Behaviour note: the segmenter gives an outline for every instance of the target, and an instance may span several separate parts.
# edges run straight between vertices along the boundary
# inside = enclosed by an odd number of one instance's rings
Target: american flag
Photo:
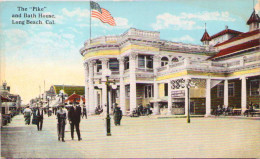
[[[114,19],[111,15],[110,12],[103,8],[101,8],[102,12],[101,14],[98,10],[92,10],[91,15],[91,17],[97,18],[101,20],[103,23],[107,23],[112,26],[115,26],[116,24]]]

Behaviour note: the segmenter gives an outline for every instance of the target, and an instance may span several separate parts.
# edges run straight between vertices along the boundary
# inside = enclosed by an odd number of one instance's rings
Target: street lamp
[[[110,77],[112,73],[110,69],[107,69],[103,70],[103,73],[106,78],[106,81],[103,81],[99,80],[99,85],[101,82],[105,82],[107,90],[107,110],[106,125],[107,136],[111,136],[111,122],[110,122],[111,120],[109,112],[109,91],[111,87],[111,89],[115,89],[118,87],[115,84],[115,80],[111,81],[109,81],[109,77]],[[96,89],[99,89],[98,86],[93,87]],[[111,85],[112,84],[114,85]]]
[[[196,85],[196,83],[191,80],[193,79],[185,79],[181,78],[183,79],[172,80],[171,82],[173,90],[174,89],[185,88],[185,87],[187,88],[188,104],[187,120],[187,123],[190,123],[190,95],[189,91],[190,93],[190,88],[193,87],[197,86]]]
[[[104,74],[106,78],[106,82],[107,94],[107,111],[106,124],[107,132],[107,136],[111,136],[111,125],[110,121],[111,117],[110,119],[109,108],[109,84],[110,84],[109,80],[108,80],[112,73],[110,69],[106,69],[105,71],[104,69]]]

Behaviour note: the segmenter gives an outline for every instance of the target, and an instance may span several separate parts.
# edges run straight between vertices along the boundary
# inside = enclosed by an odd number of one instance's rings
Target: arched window
[[[163,57],[162,59],[161,57],[161,66],[166,66],[168,63],[168,58],[167,57]]]
[[[178,58],[174,57],[172,60],[172,62],[179,62]]]

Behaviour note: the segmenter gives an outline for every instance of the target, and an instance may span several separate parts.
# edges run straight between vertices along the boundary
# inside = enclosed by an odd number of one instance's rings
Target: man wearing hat
[[[78,105],[77,107],[75,103],[72,108],[71,106],[71,108],[68,113],[68,118],[70,122],[71,128],[71,137],[73,141],[74,137],[74,127],[76,127],[77,137],[78,135],[78,141],[82,140],[81,136],[80,135],[80,131],[79,127],[81,116],[81,109]]]
[[[87,120],[87,115],[86,106],[83,106],[83,109],[82,118],[85,116]]]
[[[43,109],[40,107],[38,107],[36,111],[36,119],[37,121],[36,122],[38,131],[41,131],[42,130],[43,120]]]
[[[59,106],[56,114],[57,116],[58,121],[57,125],[58,133],[58,138],[59,142],[61,138],[63,143],[64,142],[66,141],[64,139],[65,135],[65,129],[67,114],[66,110],[65,110],[63,105],[61,106]]]
[[[118,124],[119,126],[122,118],[122,111],[120,110],[120,106],[119,108],[117,103],[115,103],[114,112],[114,122],[117,127]]]

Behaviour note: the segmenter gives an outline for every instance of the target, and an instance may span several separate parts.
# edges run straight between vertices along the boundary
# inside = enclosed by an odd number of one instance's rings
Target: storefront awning
[[[1,94],[1,102],[11,102],[13,100],[7,97],[3,97]]]

